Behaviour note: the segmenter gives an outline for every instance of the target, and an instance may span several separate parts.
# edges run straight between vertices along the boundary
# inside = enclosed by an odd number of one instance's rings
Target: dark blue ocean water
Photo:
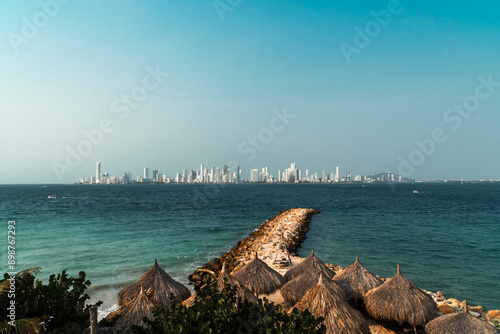
[[[346,266],[352,263],[358,253],[362,263],[375,273],[384,277],[394,276],[398,262],[404,274],[423,289],[444,292],[447,296],[463,300],[466,296],[472,304],[479,304],[487,308],[500,308],[500,184],[387,184],[351,185],[292,184],[274,185],[258,184],[229,185],[225,187],[198,185],[34,185],[0,186],[1,229],[0,268],[7,272],[7,221],[16,220],[17,270],[40,265],[42,272],[37,276],[44,281],[51,274],[66,269],[74,276],[82,269],[93,284],[90,291],[93,299],[105,300],[104,308],[116,303],[118,290],[137,279],[158,259],[159,264],[176,279],[186,284],[188,275],[212,258],[220,255],[267,220],[283,210],[296,207],[313,208],[323,212],[313,218],[306,240],[298,255],[307,256],[313,248],[318,256],[326,262]],[[48,195],[57,195],[58,199],[49,199]],[[413,194],[414,188],[421,193]]]

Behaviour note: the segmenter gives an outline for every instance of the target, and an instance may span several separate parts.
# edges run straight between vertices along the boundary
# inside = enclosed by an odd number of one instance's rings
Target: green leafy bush
[[[261,300],[256,304],[241,300],[236,294],[236,289],[227,284],[221,292],[217,289],[217,284],[215,279],[203,288],[196,288],[197,298],[193,306],[188,308],[175,301],[165,307],[157,307],[154,311],[155,319],[152,321],[145,318],[146,328],[134,327],[134,333],[142,334],[147,333],[194,333],[198,334],[207,333],[302,333],[326,333],[326,328],[321,323],[323,319],[314,317],[307,311],[303,312],[296,310],[289,314],[283,310],[281,306],[270,303],[267,299]]]
[[[84,291],[92,284],[86,277],[85,272],[81,271],[77,278],[69,277],[64,269],[61,274],[55,275],[51,275],[47,285],[43,284],[39,279],[35,281],[35,277],[32,271],[22,272],[15,276],[15,293],[16,319],[37,319],[38,323],[43,323],[43,331],[47,333],[76,333],[82,328],[89,327],[89,310],[90,306],[85,306],[85,302],[90,298]],[[0,318],[7,319],[7,309],[11,299],[6,292],[0,293]],[[4,274],[4,279],[0,281],[0,285],[5,284],[10,277],[8,274]],[[2,324],[4,328],[8,328],[6,319]]]

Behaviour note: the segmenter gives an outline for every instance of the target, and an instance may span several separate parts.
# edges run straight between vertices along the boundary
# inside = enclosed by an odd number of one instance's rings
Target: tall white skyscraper
[[[250,182],[259,182],[259,173],[258,169],[255,169],[251,170]]]
[[[147,179],[149,178],[149,169],[150,168],[146,167],[144,169],[144,178]]]
[[[340,169],[338,165],[336,168],[335,180],[334,181],[338,183],[339,181],[340,183]]]
[[[96,164],[96,183],[100,183],[101,166],[101,164],[102,163],[98,162]]]

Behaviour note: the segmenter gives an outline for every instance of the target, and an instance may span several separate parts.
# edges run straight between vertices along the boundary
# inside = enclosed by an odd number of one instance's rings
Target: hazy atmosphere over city
[[[434,1],[252,1],[40,1],[0,1],[0,89],[3,95],[0,104],[0,183],[73,183],[95,174],[96,162],[101,161],[101,171],[120,176],[127,171],[140,176],[146,166],[172,178],[180,171],[237,163],[248,180],[251,170],[266,167],[274,175],[296,163],[299,169],[332,173],[338,165],[343,173],[367,175],[388,171],[418,180],[451,179],[499,179],[500,150],[498,130],[500,122],[500,4],[496,1],[438,3]]]

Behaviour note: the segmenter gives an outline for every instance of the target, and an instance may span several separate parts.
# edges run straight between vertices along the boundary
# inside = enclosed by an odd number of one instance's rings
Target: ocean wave
[[[98,312],[98,321],[100,321],[107,317],[109,314],[119,309],[119,305],[117,304],[115,304],[110,307],[111,308],[107,308],[99,309]]]

